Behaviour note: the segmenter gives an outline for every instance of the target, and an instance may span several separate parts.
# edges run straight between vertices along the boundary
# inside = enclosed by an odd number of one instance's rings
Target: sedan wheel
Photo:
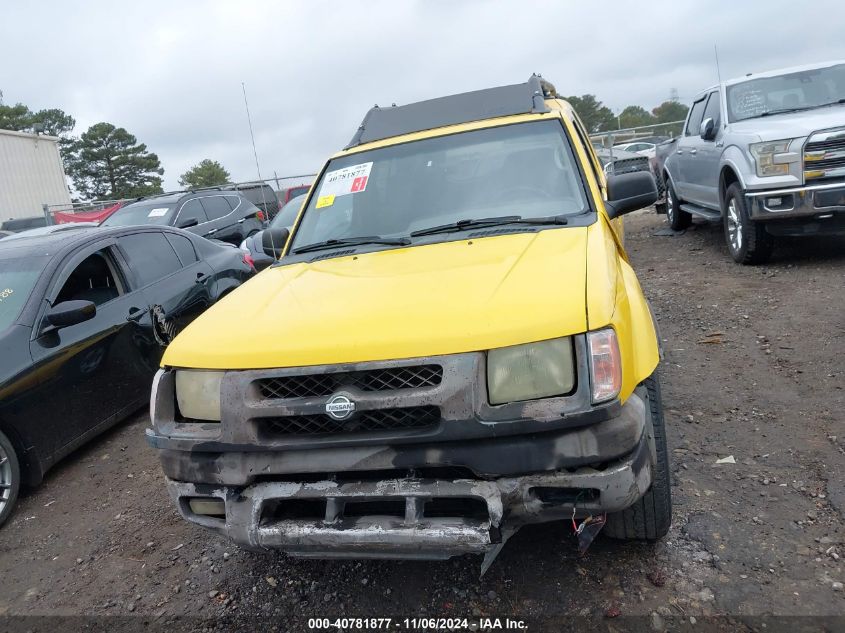
[[[20,471],[17,456],[11,443],[4,434],[0,432],[0,525],[2,525],[10,514],[17,499],[20,483]]]

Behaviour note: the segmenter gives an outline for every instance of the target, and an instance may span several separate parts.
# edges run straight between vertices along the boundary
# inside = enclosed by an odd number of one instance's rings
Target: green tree
[[[632,105],[625,108],[620,114],[618,118],[618,122],[621,128],[631,128],[649,125],[655,122],[653,115],[640,106]]]
[[[68,152],[67,171],[77,191],[86,199],[115,199],[148,195],[161,192],[163,170],[157,155],[148,151],[146,145],[137,141],[136,137],[123,128],[118,128],[109,123],[103,122],[93,125],[71,144]]]
[[[75,119],[60,109],[43,109],[30,115],[30,128],[31,130],[42,134],[59,137],[65,140],[70,140],[66,137],[73,129],[76,123]]]
[[[611,110],[596,99],[594,95],[588,94],[580,96],[572,96],[565,98],[575,110],[589,133],[593,133],[610,129],[615,129],[617,126],[616,118]]]
[[[182,174],[179,180],[180,186],[191,188],[196,188],[222,185],[230,181],[230,174],[218,161],[214,161],[210,159],[204,159],[186,172]]]
[[[32,114],[28,107],[20,103],[11,106],[5,105],[0,102],[0,129],[15,131],[29,131],[32,119]]]
[[[686,118],[689,107],[674,100],[670,100],[662,103],[651,111],[657,123],[666,123],[676,121],[681,121]]]

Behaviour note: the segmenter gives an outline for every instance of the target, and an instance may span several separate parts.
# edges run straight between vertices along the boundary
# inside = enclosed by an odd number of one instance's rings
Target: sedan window
[[[183,265],[184,266],[188,266],[198,261],[195,249],[190,239],[184,236],[169,233],[165,236],[178,255]]]
[[[66,301],[79,300],[90,301],[98,306],[102,305],[123,294],[116,275],[116,269],[106,248],[90,255],[77,265],[65,282],[57,296],[54,305]]]
[[[182,265],[173,248],[163,234],[159,232],[144,232],[118,238],[118,243],[125,254],[130,267],[138,278],[142,286],[146,286],[167,276],[181,269]]]

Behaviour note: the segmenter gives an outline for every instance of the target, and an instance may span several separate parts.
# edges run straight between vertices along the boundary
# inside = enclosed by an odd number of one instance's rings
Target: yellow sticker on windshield
[[[316,208],[321,208],[334,205],[335,195],[326,195],[324,196],[320,196],[317,201]]]

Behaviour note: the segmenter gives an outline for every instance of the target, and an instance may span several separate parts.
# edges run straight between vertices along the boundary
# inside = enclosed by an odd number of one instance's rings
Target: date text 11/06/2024
[[[411,631],[422,630],[438,631],[463,630],[485,631],[498,630],[528,630],[528,625],[524,620],[518,619],[489,617],[473,618],[373,618],[309,618],[307,627],[311,630],[337,629],[346,630],[374,630],[378,629],[387,630],[407,630]]]

